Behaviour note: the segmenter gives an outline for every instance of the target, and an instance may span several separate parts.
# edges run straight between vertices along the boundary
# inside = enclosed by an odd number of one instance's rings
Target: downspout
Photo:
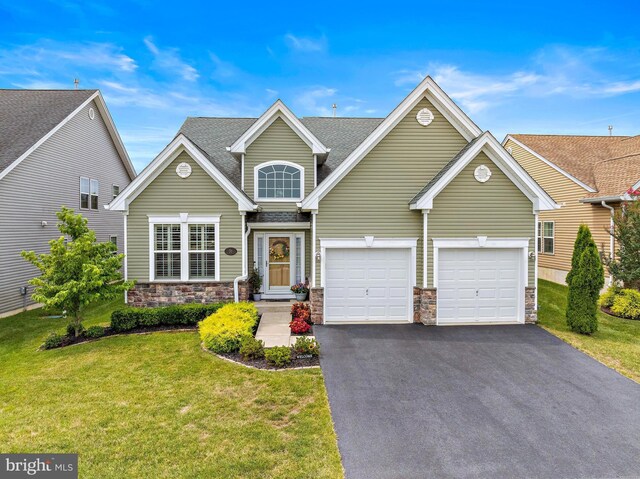
[[[124,255],[124,266],[123,264],[124,280],[127,281],[128,279],[128,223],[127,225],[128,210],[123,212],[124,226],[123,224],[124,245],[123,243]],[[128,291],[124,291],[124,303],[127,304],[128,302]]]
[[[601,201],[601,206],[609,210],[610,212],[610,258],[613,259],[614,255],[614,239],[613,235],[614,227],[614,208],[606,204],[605,200]],[[613,279],[610,273],[608,283],[609,285],[613,284]]]
[[[251,228],[246,226],[246,212],[241,212],[242,222],[242,275],[235,278],[234,281],[234,301],[239,303],[239,282],[248,279],[248,237],[251,231]]]
[[[312,231],[311,232],[312,251],[311,252],[311,286],[312,288],[316,287],[316,219],[317,211],[311,211],[311,220],[312,218],[311,227]]]
[[[538,248],[538,241],[540,233],[539,228],[539,215],[538,211],[534,211],[534,220],[535,224],[534,231],[535,236],[534,241],[534,249],[535,253],[534,266],[534,274],[535,290],[534,294],[535,310],[538,311],[538,288],[539,290],[538,279],[539,275],[538,268],[539,253]]]

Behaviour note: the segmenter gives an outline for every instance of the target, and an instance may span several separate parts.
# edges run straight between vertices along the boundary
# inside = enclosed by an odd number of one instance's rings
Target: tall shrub
[[[640,289],[640,201],[633,201],[625,204],[624,208],[616,210],[613,220],[614,224],[614,228],[610,233],[615,239],[617,248],[614,255],[606,260],[609,271],[615,280],[623,282],[626,287]]]
[[[578,268],[580,259],[582,254],[588,245],[595,244],[590,231],[587,225],[581,224],[578,231],[574,246],[571,264],[571,268],[566,277],[566,283],[570,285],[572,277],[575,275]]]
[[[597,308],[599,293],[604,284],[604,271],[596,245],[591,241],[580,255],[578,263],[569,285],[568,302],[566,314],[567,323],[572,331],[582,334],[591,334],[597,330]]]

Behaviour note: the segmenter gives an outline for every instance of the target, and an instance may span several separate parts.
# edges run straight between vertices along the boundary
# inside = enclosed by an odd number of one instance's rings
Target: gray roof
[[[421,190],[410,202],[409,204],[414,205],[449,171],[461,158],[478,140],[482,135],[475,138],[462,148]]]
[[[212,163],[239,188],[241,184],[241,163],[225,149],[237,140],[258,118],[230,118],[188,117],[178,132],[183,134],[199,147]],[[384,119],[377,118],[307,117],[299,119],[321,142],[331,150],[325,162],[318,169],[318,182],[324,180]]]
[[[98,90],[20,90],[0,89],[0,173],[54,128]]]

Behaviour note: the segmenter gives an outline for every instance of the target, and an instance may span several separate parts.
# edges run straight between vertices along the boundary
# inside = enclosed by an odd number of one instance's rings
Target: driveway
[[[535,326],[426,327],[418,325],[345,325],[314,327],[322,348],[321,363],[347,479],[479,477],[494,478],[515,478],[640,477],[640,385],[620,375]]]

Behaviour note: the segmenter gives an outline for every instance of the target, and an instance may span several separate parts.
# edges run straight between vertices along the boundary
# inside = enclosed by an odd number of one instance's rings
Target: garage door
[[[438,254],[437,309],[438,324],[473,323],[522,322],[519,313],[519,306],[524,290],[521,271],[521,249],[440,249]]]
[[[326,250],[325,277],[325,322],[394,321],[410,321],[412,314],[411,249],[337,249],[331,248]]]

